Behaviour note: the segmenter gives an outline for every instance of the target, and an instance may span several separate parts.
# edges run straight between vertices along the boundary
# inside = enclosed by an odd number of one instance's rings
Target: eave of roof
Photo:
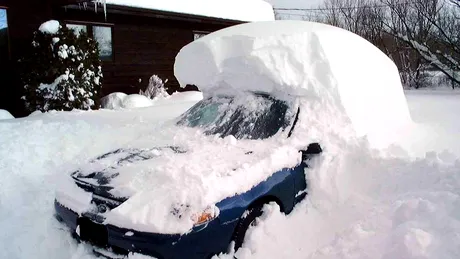
[[[227,25],[232,24],[239,24],[247,22],[245,21],[237,20],[191,14],[160,10],[118,5],[106,4],[106,9],[107,15],[114,14],[123,14],[139,16],[150,17],[162,19],[181,20],[193,22],[204,22],[216,24],[223,24]],[[104,12],[103,7],[99,4],[95,4],[93,0],[52,0],[56,6],[60,6],[71,9],[81,9],[82,4],[86,3],[88,4],[87,8],[93,10],[95,8],[99,9],[97,11],[102,13]]]

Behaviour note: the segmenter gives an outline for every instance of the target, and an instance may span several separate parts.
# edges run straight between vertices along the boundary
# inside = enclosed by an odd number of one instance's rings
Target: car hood
[[[62,183],[56,199],[70,209],[76,208],[81,215],[93,205],[83,205],[96,203],[94,197],[115,201],[116,206],[104,214],[104,223],[141,231],[160,233],[187,233],[193,226],[192,217],[224,199],[247,191],[281,169],[294,167],[300,162],[301,156],[299,151],[286,141],[285,135],[276,136],[263,140],[237,140],[231,136],[223,138],[203,135],[199,130],[189,129],[175,129],[172,139],[164,134],[150,139],[141,139],[123,148],[111,151],[92,160],[72,174],[73,186]],[[80,187],[75,189],[75,182]]]
[[[134,170],[139,168],[139,172],[154,171],[154,166],[162,163],[163,158],[186,153],[185,149],[178,146],[162,146],[164,147],[140,148],[120,148],[102,155],[92,160],[86,165],[71,174],[77,185],[82,189],[100,196],[118,201],[125,201],[135,192],[134,188],[129,188],[136,178],[141,177]]]

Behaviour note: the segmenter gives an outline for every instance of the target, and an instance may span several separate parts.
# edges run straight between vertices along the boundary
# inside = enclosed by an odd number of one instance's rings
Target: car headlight
[[[219,210],[216,206],[211,206],[213,207],[208,207],[206,210],[201,213],[195,214],[192,217],[193,222],[194,220],[194,226],[198,226],[201,225],[206,224],[218,217],[220,211]]]

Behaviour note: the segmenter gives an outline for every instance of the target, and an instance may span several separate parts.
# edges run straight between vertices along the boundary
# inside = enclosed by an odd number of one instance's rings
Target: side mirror
[[[302,160],[304,161],[309,159],[315,155],[321,154],[323,151],[319,143],[311,143],[307,148],[307,150],[303,150],[302,153]]]

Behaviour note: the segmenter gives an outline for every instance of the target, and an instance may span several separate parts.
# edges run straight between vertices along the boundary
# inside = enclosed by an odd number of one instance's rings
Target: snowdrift
[[[238,258],[267,259],[292,258],[336,259],[393,258],[416,259],[457,259],[460,255],[459,238],[460,226],[458,205],[460,201],[460,162],[454,162],[460,153],[449,158],[448,154],[440,153],[444,148],[458,148],[460,123],[456,120],[460,107],[459,96],[411,91],[407,97],[414,120],[420,123],[428,123],[453,130],[450,135],[439,134],[437,130],[429,133],[437,143],[444,143],[428,156],[393,158],[370,152],[364,147],[349,149],[330,163],[319,162],[312,167],[313,172],[308,175],[310,186],[320,186],[310,196],[318,193],[337,197],[337,204],[323,202],[322,196],[304,201],[289,217],[282,214],[276,206],[268,208],[259,225],[251,231]],[[171,110],[177,110],[175,116],[188,109],[190,104],[164,107],[150,107],[145,109],[112,111],[47,113],[26,118],[0,122],[0,230],[0,258],[19,258],[58,259],[67,258],[96,259],[91,246],[74,240],[66,229],[53,218],[54,189],[61,184],[60,180],[77,166],[102,153],[158,129],[164,114],[170,114]],[[328,167],[331,173],[329,182],[320,177]],[[427,141],[420,141],[420,151],[425,150]],[[218,258],[234,259],[233,255],[222,255]],[[139,255],[132,255],[128,258],[146,258]]]
[[[145,152],[148,159],[131,163],[125,168],[117,168],[116,172],[110,173],[110,195],[128,198],[124,203],[105,214],[105,223],[136,230],[157,233],[185,234],[193,227],[193,216],[229,197],[246,192],[279,170],[295,167],[300,161],[300,150],[305,150],[310,143],[319,142],[325,149],[327,159],[333,160],[345,147],[358,143],[357,136],[364,135],[382,127],[389,131],[411,121],[396,68],[393,63],[377,49],[361,38],[343,30],[321,24],[305,22],[263,22],[241,25],[214,33],[183,48],[176,58],[175,71],[181,84],[196,84],[206,96],[220,94],[235,95],[228,108],[242,103],[248,104],[245,109],[256,111],[263,105],[247,94],[248,91],[268,93],[278,99],[285,100],[292,114],[300,111],[296,125],[290,138],[286,138],[287,132],[279,132],[268,139],[260,140],[235,139],[232,135],[224,138],[203,135],[199,128],[195,129],[171,124],[147,135],[139,141],[134,141],[121,148]],[[80,213],[91,209],[87,194],[63,183],[56,199],[64,205]],[[116,159],[83,165],[79,170],[82,178],[87,178],[95,172],[105,172],[117,164]],[[175,154],[161,151],[163,147],[180,147],[186,154]],[[336,37],[341,38],[342,45],[348,47],[347,55],[336,49]],[[178,217],[171,217],[169,212],[185,205],[186,209]],[[134,104],[141,95],[123,97],[134,100]],[[120,152],[115,154],[114,159],[124,154]],[[379,67],[378,71],[368,67]],[[386,107],[391,100],[391,108]],[[366,74],[358,78],[361,73]]]
[[[362,38],[350,32],[331,26],[317,23],[296,21],[275,21],[244,24],[221,30],[204,37],[184,47],[176,57],[175,74],[181,85],[195,84],[204,92],[217,88],[228,88],[267,92],[272,94],[301,96],[307,99],[320,101],[327,98],[328,90],[333,95],[338,91],[338,97],[353,125],[358,136],[368,135],[373,145],[379,146],[391,143],[391,134],[395,135],[400,128],[411,122],[410,116],[397,69],[394,63],[376,47]],[[330,80],[329,84],[320,86],[330,89],[320,89],[318,82]],[[316,62],[326,62],[328,66],[318,67]]]
[[[14,119],[14,116],[6,110],[0,109],[0,120],[3,120]]]
[[[200,101],[203,97],[202,92],[192,91],[186,92],[176,92],[169,96],[163,97],[158,97],[151,99],[143,95],[137,94],[132,94],[128,95],[124,93],[118,92],[112,93],[102,98],[101,99],[101,105],[103,109],[111,109],[115,110],[122,109],[131,109],[165,105],[182,103],[187,102],[196,102]]]

